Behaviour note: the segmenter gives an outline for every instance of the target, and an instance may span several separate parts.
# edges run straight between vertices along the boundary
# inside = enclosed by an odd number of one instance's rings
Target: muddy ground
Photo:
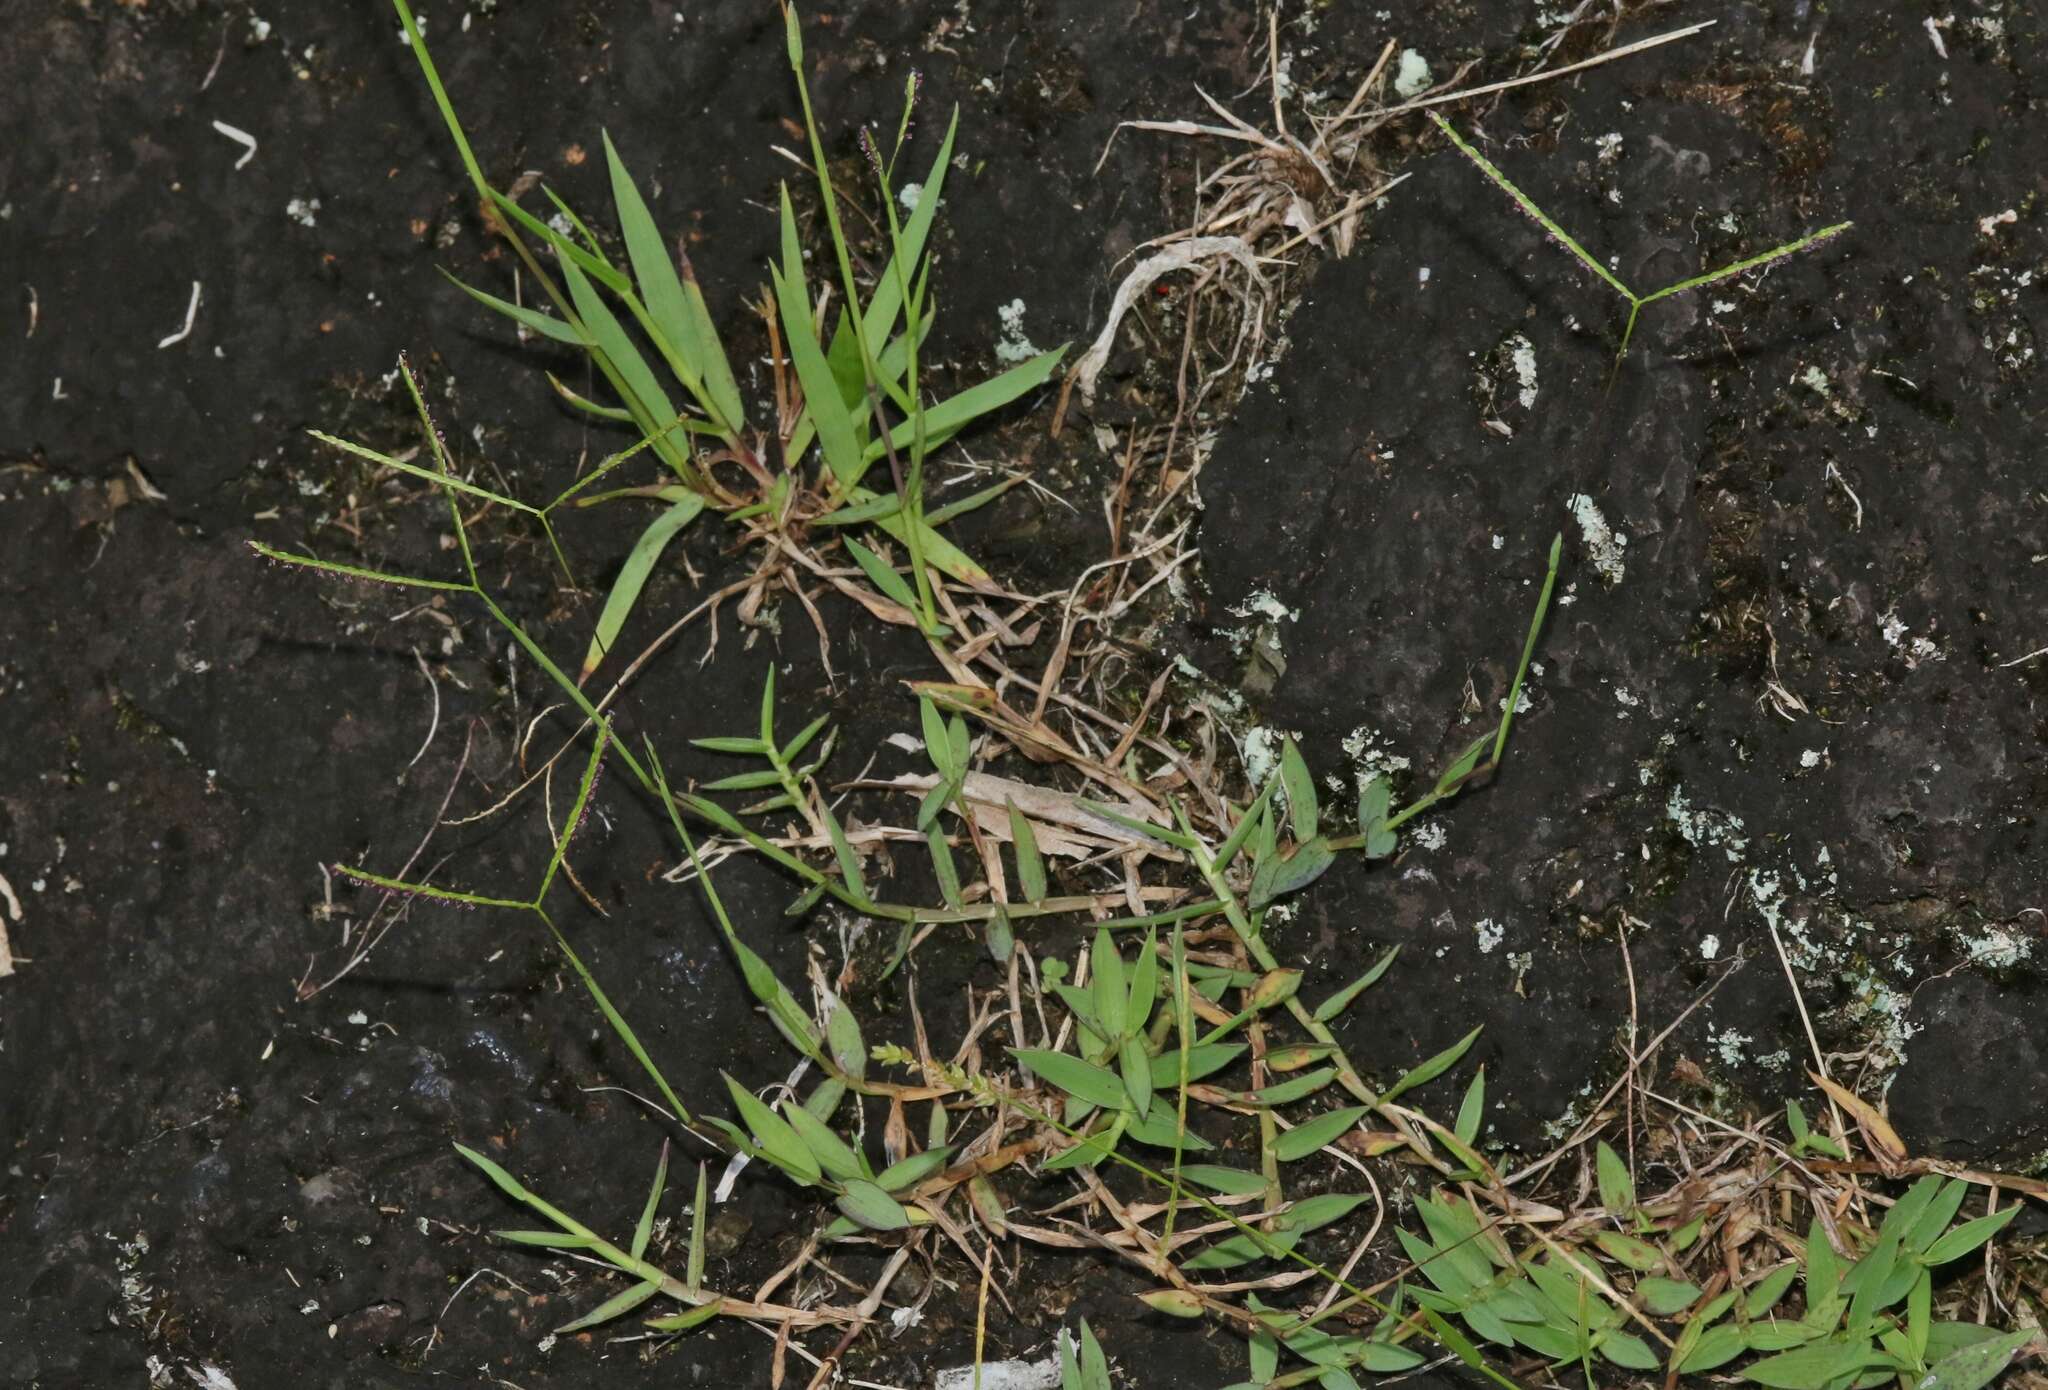
[[[1624,277],[1650,287],[1846,218],[1855,230],[1760,277],[1657,305],[1615,372],[1616,304],[1461,160],[1430,142],[1350,260],[1321,264],[1285,327],[1289,350],[1220,439],[1201,479],[1203,582],[1150,643],[1208,674],[1182,694],[1230,706],[1239,735],[1286,728],[1340,789],[1364,766],[1432,767],[1503,698],[1550,534],[1566,533],[1563,588],[1504,775],[1435,818],[1394,865],[1333,870],[1277,937],[1322,982],[1399,943],[1398,981],[1346,1038],[1393,1073],[1480,1021],[1499,1142],[1528,1148],[1614,1075],[1631,999],[1651,1030],[1742,961],[1666,1052],[1660,1080],[1697,1105],[1759,1112],[1800,1091],[1810,1052],[1769,928],[1779,929],[1832,1067],[1880,1089],[1916,1149],[2033,1171],[2044,1161],[2040,811],[2048,794],[2047,503],[2040,468],[2042,17],[2028,4],[1845,12],[1789,1],[1652,8],[1618,37],[1716,18],[1698,39],[1506,100],[1482,114],[1494,157]],[[636,1369],[646,1344],[541,1337],[599,1286],[481,1237],[509,1211],[448,1147],[485,1141],[537,1187],[614,1226],[636,1209],[662,1130],[615,1086],[635,1078],[532,922],[418,908],[365,967],[304,1004],[367,895],[323,879],[322,863],[403,864],[463,767],[451,812],[482,810],[514,782],[513,732],[548,692],[479,613],[258,566],[249,538],[422,571],[453,563],[432,507],[361,495],[306,427],[402,446],[407,420],[388,372],[410,350],[451,439],[523,496],[548,496],[615,442],[549,402],[541,364],[435,272],[508,288],[394,21],[381,4],[43,3],[9,17],[0,198],[8,348],[0,375],[0,870],[21,902],[0,997],[0,1385],[110,1386],[217,1365],[244,1387],[418,1382],[766,1384],[767,1340],[721,1326]],[[971,170],[946,196],[936,357],[963,376],[988,370],[1011,302],[1038,345],[1093,336],[1126,252],[1181,220],[1203,146],[1127,131],[1093,169],[1118,120],[1195,115],[1194,84],[1230,101],[1259,81],[1261,12],[1227,4],[848,4],[809,22],[814,91],[833,130],[891,115],[906,67],[925,71],[929,114],[957,101]],[[770,5],[430,6],[429,36],[494,178],[537,169],[581,208],[603,208],[599,131],[608,129],[690,248],[719,320],[745,345],[794,105]],[[687,1098],[787,1070],[690,891],[657,881],[673,856],[647,806],[612,779],[579,870],[612,912],[564,921]],[[772,650],[792,723],[831,707],[862,754],[914,720],[899,681],[934,673],[915,645],[833,608],[835,688],[800,613],[751,642],[729,622],[703,666],[701,630],[646,675],[625,732],[653,735],[685,776],[714,773],[686,738],[745,729]],[[1158,395],[1141,343],[1177,331],[1166,309],[1115,358],[1098,407],[1049,440],[1044,400],[975,442],[1076,499],[1075,513],[1016,494],[970,536],[1026,589],[1057,586],[1104,552],[1097,499],[1113,473],[1088,426],[1120,426]],[[1287,6],[1282,45],[1303,90],[1346,92],[1390,35],[1475,81],[1524,71],[1548,6]],[[1222,1384],[1243,1374],[1238,1342],[1143,1314],[1119,1271],[1078,1257],[1027,1263],[990,1354],[1038,1354],[1056,1326],[1087,1315],[1136,1385]],[[920,1325],[864,1342],[852,1364],[864,1380],[916,1387],[972,1352],[972,1291],[939,1284]],[[786,1260],[809,1220],[773,1182],[746,1181],[714,1227],[714,1278],[745,1287]],[[532,810],[436,833],[431,858],[464,883],[511,892],[546,862]],[[590,612],[553,593],[532,537],[505,531],[487,552],[509,602],[564,657],[581,646]],[[796,979],[807,937],[780,924],[788,882],[737,862],[720,879],[756,946]],[[965,933],[919,951],[924,1008],[990,976]],[[602,511],[567,528],[571,562],[601,576],[623,551],[618,518]],[[711,586],[743,564],[700,526],[682,550]],[[694,603],[691,578],[669,565],[648,596],[655,614]],[[901,1030],[900,993],[869,998],[870,1036]],[[837,953],[840,921],[814,916],[808,934]]]

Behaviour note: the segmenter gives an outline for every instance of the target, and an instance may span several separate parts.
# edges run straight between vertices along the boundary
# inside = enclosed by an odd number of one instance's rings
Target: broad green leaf
[[[633,1310],[653,1298],[661,1290],[661,1280],[651,1279],[606,1300],[591,1312],[553,1329],[556,1336],[564,1335],[607,1322]]]
[[[1250,893],[1250,906],[1255,911],[1261,910],[1272,902],[1315,881],[1328,869],[1335,856],[1326,839],[1316,838],[1296,845],[1289,855],[1270,858],[1255,871]]]
[[[748,1129],[763,1155],[802,1184],[807,1185],[817,1182],[823,1173],[810,1149],[786,1120],[728,1075],[721,1073]]]
[[[1203,1305],[1200,1297],[1191,1291],[1178,1288],[1167,1288],[1139,1294],[1139,1299],[1155,1311],[1175,1317],[1187,1319],[1199,1319],[1203,1313]]]
[[[875,1183],[885,1191],[893,1194],[913,1187],[943,1168],[952,1151],[951,1147],[940,1147],[907,1157],[876,1174]]]
[[[825,1175],[842,1182],[863,1176],[863,1165],[851,1148],[805,1106],[784,1103],[783,1113],[788,1123],[814,1157]]]
[[[1748,1290],[1744,1303],[1744,1317],[1750,1320],[1762,1319],[1771,1312],[1789,1289],[1798,1272],[1798,1265],[1789,1263],[1766,1275]]]
[[[1663,1255],[1658,1255],[1656,1245],[1647,1245],[1617,1230],[1594,1230],[1593,1244],[1639,1273],[1663,1264]]]
[[[1611,1214],[1625,1214],[1635,1207],[1635,1191],[1633,1182],[1626,1165],[1618,1153],[1604,1141],[1599,1141],[1596,1150],[1597,1185],[1603,1207]]]
[[[1924,1254],[1947,1229],[1959,1211],[1967,1190],[1967,1184],[1957,1178],[1945,1184],[1933,1196],[1902,1238],[1902,1253],[1915,1256]]]
[[[1282,1162],[1296,1161],[1319,1152],[1352,1128],[1369,1112],[1366,1107],[1350,1107],[1321,1115],[1278,1136],[1273,1145],[1273,1153]]]
[[[1053,1086],[1087,1103],[1111,1109],[1123,1109],[1129,1101],[1123,1085],[1115,1075],[1069,1054],[1047,1050],[1012,1048],[1012,1055],[1036,1075]]]
[[[836,1000],[828,1018],[826,1028],[826,1038],[830,1053],[842,1072],[856,1080],[864,1078],[868,1058],[858,1021],[844,1000]]]
[[[1061,1390],[1112,1390],[1107,1360],[1088,1323],[1084,1319],[1080,1325],[1079,1345],[1063,1330],[1056,1339],[1062,1370]]]
[[[835,1204],[843,1214],[868,1230],[882,1232],[906,1229],[910,1223],[910,1216],[898,1202],[874,1182],[860,1179],[847,1182]]]
[[[1483,1116],[1485,1097],[1485,1073],[1482,1065],[1470,1085],[1462,1102],[1453,1130],[1457,1138],[1468,1145],[1475,1142]]]
[[[1386,1102],[1412,1088],[1426,1083],[1450,1068],[1462,1057],[1483,1029],[1482,1025],[1473,1029],[1456,1043],[1428,1059],[1404,1075],[1388,1090],[1381,1095],[1381,1102]]]
[[[1942,1235],[1929,1246],[1921,1257],[1922,1263],[1931,1266],[1943,1264],[1970,1254],[1985,1244],[2017,1214],[2020,1208],[2017,1203],[1992,1213],[1967,1221]]]
[[[1370,1193],[1324,1193],[1298,1201],[1276,1220],[1281,1229],[1307,1234],[1343,1219],[1360,1205],[1372,1200]]]
[[[1292,836],[1299,844],[1315,839],[1318,832],[1319,809],[1313,777],[1293,737],[1283,740],[1280,768],[1280,775],[1286,796]]]
[[[1151,1077],[1150,1060],[1146,1055],[1142,1038],[1127,1035],[1118,1049],[1118,1071],[1130,1100],[1132,1112],[1142,1115],[1150,1108],[1153,1093]]]
[[[1915,1390],[1979,1390],[2001,1374],[2018,1350],[2039,1334],[2037,1329],[2021,1328],[2005,1334],[1993,1336],[1950,1352],[1934,1362],[1927,1377],[1917,1383]]]
[[[1127,1032],[1128,990],[1123,960],[1107,927],[1098,927],[1090,957],[1092,976],[1091,982],[1095,1016],[1108,1040],[1117,1041]]]
[[[1166,1103],[1162,1095],[1154,1095],[1151,1107],[1142,1118],[1127,1119],[1125,1132],[1133,1140],[1163,1149],[1180,1149],[1187,1152],[1202,1152],[1211,1150],[1214,1146],[1190,1130],[1181,1130],[1174,1107]]]
[[[1347,986],[1327,999],[1312,1012],[1315,1021],[1326,1023],[1341,1014],[1362,991],[1368,988],[1384,975],[1400,952],[1399,946],[1390,949],[1364,974]]]
[[[1658,1316],[1672,1316],[1692,1306],[1697,1300],[1701,1291],[1699,1286],[1686,1281],[1659,1277],[1650,1277],[1639,1280],[1635,1289],[1644,1309]]]
[[[1245,1052],[1245,1045],[1234,1043],[1203,1043],[1188,1047],[1187,1052],[1189,1082],[1198,1081],[1228,1066]],[[1170,1047],[1159,1056],[1150,1059],[1152,1085],[1158,1089],[1170,1089],[1178,1086],[1180,1079],[1180,1051]]]
[[[1822,1390],[1840,1377],[1857,1375],[1881,1355],[1866,1340],[1844,1342],[1829,1340],[1801,1347],[1766,1358],[1748,1367],[1744,1378],[1779,1390]]]
[[[1031,822],[1012,802],[1008,802],[1008,813],[1021,890],[1027,902],[1037,905],[1047,894],[1047,881],[1045,867]]]
[[[1375,775],[1361,789],[1359,812],[1360,833],[1365,837],[1364,852],[1369,859],[1389,858],[1397,847],[1397,835],[1385,826],[1391,810],[1391,783],[1384,775]]]
[[[1481,736],[1446,767],[1436,784],[1435,791],[1440,795],[1448,794],[1475,770],[1481,755],[1495,739],[1493,733]]]
[[[1717,1368],[1743,1354],[1748,1348],[1743,1331],[1739,1326],[1725,1324],[1707,1329],[1690,1349],[1677,1362],[1677,1370],[1683,1374],[1699,1373]]]

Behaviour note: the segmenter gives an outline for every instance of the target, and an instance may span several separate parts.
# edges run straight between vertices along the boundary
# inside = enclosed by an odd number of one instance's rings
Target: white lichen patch
[[[1667,799],[1666,813],[1683,839],[1696,847],[1720,846],[1731,862],[1739,862],[1750,841],[1742,833],[1745,824],[1739,817],[1709,808],[1695,808],[1681,786],[1673,786]]]
[[[917,211],[923,192],[923,183],[907,182],[899,190],[897,196],[900,205],[906,214],[913,214]]]
[[[1825,399],[1832,395],[1832,388],[1826,373],[1816,365],[1807,367],[1797,380],[1811,391]]]
[[[1721,949],[1721,942],[1718,936],[1713,934],[1709,934],[1702,937],[1698,944],[1699,953],[1702,959],[1710,961],[1717,959]]]
[[[1621,154],[1624,142],[1624,136],[1618,132],[1610,132],[1594,137],[1593,143],[1596,149],[1598,163],[1607,164],[1615,162]]]
[[[1289,609],[1267,588],[1261,588],[1253,591],[1242,603],[1228,607],[1227,611],[1233,615],[1244,618],[1256,617],[1274,623],[1281,621],[1298,622],[1300,617],[1300,608]]]
[[[1280,732],[1268,726],[1252,726],[1245,733],[1239,746],[1247,780],[1254,787],[1261,787],[1278,767],[1283,741]]]
[[[1000,331],[994,354],[999,362],[1012,365],[1026,361],[1040,354],[1040,349],[1031,342],[1023,327],[1026,308],[1024,300],[1020,297],[998,308]]]
[[[1416,823],[1410,834],[1410,841],[1424,849],[1433,851],[1442,849],[1447,841],[1447,832],[1441,823],[1432,821]]]
[[[1624,554],[1629,538],[1613,528],[1589,496],[1580,492],[1568,500],[1567,506],[1580,529],[1582,540],[1594,568],[1609,585],[1619,584],[1625,575]]]
[[[1745,1058],[1744,1049],[1755,1041],[1753,1037],[1731,1028],[1717,1033],[1710,1029],[1709,1042],[1724,1065],[1731,1069],[1741,1068]]]
[[[1800,766],[1804,769],[1810,769],[1820,766],[1826,755],[1826,748],[1803,750],[1800,756]]]
[[[1958,933],[1959,943],[1967,953],[1971,962],[1995,969],[2004,969],[2018,965],[2031,957],[2034,943],[2029,936],[2004,924],[1994,924],[1975,937]]]
[[[1481,918],[1474,926],[1478,947],[1482,954],[1490,954],[1501,944],[1505,935],[1505,926],[1496,922],[1490,918]]]
[[[1393,86],[1397,94],[1404,99],[1411,98],[1430,86],[1432,79],[1431,70],[1425,58],[1416,49],[1408,48],[1399,54]]]
[[[1389,752],[1383,745],[1389,741],[1368,725],[1359,725],[1341,743],[1342,750],[1354,765],[1362,782],[1376,775],[1391,775],[1408,769],[1412,766],[1410,758]]]
[[[1538,396],[1536,356],[1534,346],[1525,335],[1516,334],[1507,340],[1510,349],[1509,360],[1518,384],[1517,400],[1524,409],[1532,408]]]
[[[322,201],[316,197],[310,199],[299,197],[295,197],[286,204],[285,213],[287,217],[302,226],[310,228],[316,226],[317,216]]]

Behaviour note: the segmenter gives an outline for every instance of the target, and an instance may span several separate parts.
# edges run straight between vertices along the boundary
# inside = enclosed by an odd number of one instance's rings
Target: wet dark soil
[[[1550,534],[1566,530],[1565,579],[1507,767],[1389,865],[1332,871],[1277,938],[1322,980],[1400,943],[1399,983],[1353,1022],[1362,1052],[1395,1071],[1480,1021],[1500,1141],[1525,1146],[1614,1076],[1631,1004],[1618,939],[1627,930],[1642,1027],[1658,1028],[1734,959],[1746,961],[1666,1052],[1659,1081],[1731,1113],[1796,1093],[1809,1052],[1769,927],[1785,948],[1838,1075],[1891,1074],[1891,1110],[1915,1146],[1988,1163],[2039,1166],[2040,984],[2048,682],[2048,503],[2040,477],[2040,17],[2024,4],[1957,18],[1939,57],[1917,12],[1844,16],[1791,0],[1698,11],[1722,22],[1694,41],[1508,100],[1477,118],[1512,174],[1626,277],[1659,284],[1848,217],[1855,231],[1762,277],[1658,305],[1610,385],[1615,306],[1454,154],[1424,152],[1354,258],[1317,269],[1274,377],[1254,390],[1202,476],[1204,586],[1168,644],[1232,688],[1248,598],[1270,593],[1287,670],[1243,720],[1299,732],[1315,769],[1347,786],[1361,761],[1409,758],[1417,780],[1503,697]],[[322,874],[337,861],[396,871],[437,816],[485,809],[518,783],[516,738],[550,693],[479,612],[258,566],[250,538],[421,572],[454,565],[440,513],[362,484],[302,431],[408,443],[396,354],[411,351],[449,440],[521,496],[548,496],[617,442],[548,402],[540,365],[435,272],[510,291],[395,23],[382,6],[100,0],[23,6],[0,47],[0,186],[6,352],[0,381],[0,872],[21,900],[0,1013],[0,1386],[186,1383],[214,1364],[242,1385],[616,1384],[648,1344],[543,1335],[603,1287],[584,1270],[490,1244],[510,1210],[448,1147],[478,1143],[565,1205],[615,1227],[631,1222],[664,1131],[618,1087],[638,1079],[532,921],[417,906],[364,967],[303,1004],[374,897]],[[1194,84],[1227,99],[1259,80],[1252,6],[847,4],[808,21],[814,93],[834,130],[891,117],[908,66],[928,76],[926,130],[957,101],[965,155],[942,216],[936,359],[963,378],[989,369],[1007,304],[1039,345],[1092,337],[1126,252],[1184,218],[1198,147],[1126,131],[1092,172],[1118,120],[1195,115]],[[580,209],[604,207],[599,131],[608,129],[689,249],[723,326],[758,357],[750,318],[794,105],[771,5],[479,5],[428,11],[429,39],[495,180],[536,169]],[[610,915],[564,906],[562,922],[688,1099],[783,1075],[788,1054],[747,1001],[651,810],[617,776],[604,783],[576,868]],[[916,646],[830,606],[835,684],[804,614],[786,605],[781,633],[696,630],[646,674],[621,730],[655,737],[680,775],[714,775],[687,738],[745,730],[771,658],[791,723],[835,710],[848,774],[913,770],[883,739],[911,723],[899,682],[936,673]],[[990,1331],[990,1355],[1038,1354],[1056,1326],[1086,1314],[1136,1384],[1221,1383],[1243,1373],[1237,1342],[1142,1314],[1116,1269],[1079,1258],[1034,1262]],[[1015,494],[974,535],[1026,588],[1058,586],[1104,550],[1098,499],[1113,473],[1082,419],[1048,440],[1043,400],[974,441],[1074,499],[1076,513]],[[1331,6],[1283,38],[1303,83],[1346,92],[1388,35],[1500,77],[1543,24],[1517,8]],[[549,841],[527,808],[435,834],[423,863],[447,881],[508,893],[539,875]],[[921,1323],[858,1349],[863,1379],[915,1387],[972,1356],[972,1292],[939,1285]],[[810,1212],[751,1174],[720,1221],[712,1276],[745,1288],[792,1254]],[[581,648],[591,609],[554,589],[532,536],[501,530],[485,553],[506,601],[559,656]],[[735,860],[719,882],[750,938],[789,980],[851,923],[783,924],[788,881]],[[769,1342],[724,1326],[667,1348],[651,1372],[681,1384],[766,1385]],[[919,950],[918,987],[932,1025],[986,965],[964,932]],[[626,546],[616,511],[566,526],[578,575],[605,576]],[[690,574],[665,565],[629,647],[697,600]],[[747,563],[701,526],[680,553],[713,586]],[[1099,418],[1113,421],[1144,354],[1115,358]],[[862,1001],[877,1035],[904,1031],[895,987]],[[1676,5],[1624,24],[1622,40],[1696,16]]]

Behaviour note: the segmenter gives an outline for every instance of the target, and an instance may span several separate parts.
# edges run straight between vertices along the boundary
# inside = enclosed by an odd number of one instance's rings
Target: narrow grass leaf
[[[817,1161],[818,1166],[827,1177],[843,1182],[864,1176],[864,1170],[853,1150],[805,1106],[784,1104],[782,1112],[785,1120]]]
[[[1464,1055],[1483,1029],[1483,1025],[1473,1029],[1456,1043],[1428,1059],[1404,1075],[1389,1089],[1381,1095],[1382,1104],[1410,1089],[1426,1083],[1450,1068]]]
[[[1326,1023],[1343,1013],[1362,991],[1368,988],[1384,975],[1399,954],[1400,948],[1396,946],[1388,950],[1370,969],[1349,985],[1328,998],[1312,1012],[1316,1022]]]
[[[641,594],[655,564],[671,540],[693,521],[705,506],[702,496],[692,493],[668,508],[651,522],[632,547],[606,599],[578,677],[586,679],[608,654]]]
[[[1191,1164],[1182,1166],[1181,1175],[1184,1181],[1227,1196],[1243,1196],[1261,1193],[1265,1190],[1265,1179],[1257,1172],[1209,1164]]]
[[[651,1279],[606,1300],[590,1312],[554,1329],[554,1334],[558,1336],[572,1333],[616,1319],[651,1300],[661,1290],[661,1280]]]
[[[644,1324],[652,1330],[668,1333],[685,1332],[710,1320],[723,1310],[724,1298],[713,1298],[708,1301],[682,1313],[649,1320]]]
[[[691,1210],[691,1228],[686,1270],[686,1285],[693,1290],[701,1287],[705,1256],[705,1235],[708,1207],[708,1176],[706,1166],[700,1162],[697,1175],[697,1183]]]
[[[594,345],[580,324],[563,320],[504,300],[471,286],[444,271],[444,277],[474,299],[531,331],[551,340],[587,350]]]
[[[952,1151],[950,1147],[939,1147],[906,1158],[886,1168],[874,1177],[875,1184],[891,1194],[909,1189],[943,1168]]]
[[[843,539],[844,546],[870,580],[889,598],[905,608],[914,611],[918,608],[918,601],[908,582],[893,568],[867,547],[849,535]]]
[[[640,1259],[645,1253],[651,1236],[655,1214],[666,1183],[669,1150],[668,1143],[664,1141],[654,1180],[640,1218],[636,1225],[629,1252],[634,1259]]]
[[[820,813],[832,842],[837,862],[847,889],[863,904],[870,901],[858,859],[835,813],[821,798],[819,804]]]
[[[979,418],[1001,408],[1046,382],[1065,351],[1064,346],[1044,353],[931,406],[923,412],[926,448],[936,447]],[[888,444],[901,452],[912,447],[916,439],[916,421],[910,420],[898,424],[890,433]],[[864,466],[884,456],[887,448],[879,437],[865,449]]]
[[[1126,1032],[1128,990],[1122,958],[1108,929],[1099,927],[1093,941],[1090,960],[1092,975],[1092,994],[1095,1016],[1108,1040],[1120,1040]]]
[[[1997,1378],[2005,1369],[2019,1349],[2039,1334],[2037,1329],[2024,1327],[2007,1333],[1990,1337],[1947,1354],[1934,1363],[1926,1377],[1917,1383],[1915,1390],[1978,1390]]]
[[[514,1229],[505,1229],[492,1232],[493,1238],[514,1244],[565,1249],[580,1249],[589,1248],[601,1243],[596,1236],[557,1231]]]
[[[698,380],[684,383],[703,399],[714,419],[728,433],[736,434],[743,422],[739,391],[700,294],[688,294],[648,209],[607,133],[604,140],[614,198],[629,256],[648,314]]]

